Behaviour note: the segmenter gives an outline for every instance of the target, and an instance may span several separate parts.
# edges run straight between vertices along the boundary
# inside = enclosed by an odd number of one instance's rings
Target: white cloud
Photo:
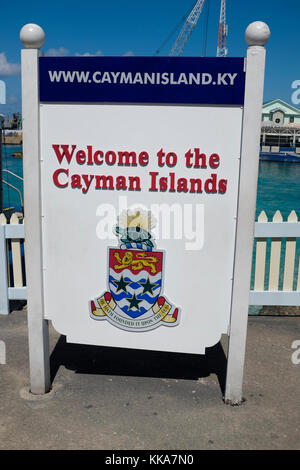
[[[63,57],[68,55],[69,54],[69,50],[61,46],[62,47],[56,48],[51,48],[47,50],[45,54],[46,56],[57,57]]]
[[[18,75],[20,72],[20,64],[14,63],[9,63],[4,52],[0,53],[0,76],[9,76]]]
[[[127,52],[122,55],[124,56],[135,56],[134,52],[130,50],[128,51]]]
[[[91,56],[102,56],[104,55],[102,51],[100,50],[96,51],[93,55],[93,53],[86,52],[82,54],[80,53],[76,53],[75,56],[83,56],[81,57],[86,56],[84,57]]]

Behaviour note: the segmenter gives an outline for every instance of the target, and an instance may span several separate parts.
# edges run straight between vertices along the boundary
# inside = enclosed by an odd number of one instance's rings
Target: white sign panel
[[[41,152],[43,255],[45,318],[52,320],[54,327],[70,341],[89,344],[204,354],[206,347],[214,345],[228,329],[231,297],[241,137],[242,109],[225,107],[125,105],[68,105],[42,104],[41,109]],[[128,209],[132,219],[123,219]]]

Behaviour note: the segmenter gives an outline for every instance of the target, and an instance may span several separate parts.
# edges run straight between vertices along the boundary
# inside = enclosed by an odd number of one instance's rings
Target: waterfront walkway
[[[222,401],[226,360],[221,344],[209,350],[206,358],[199,356],[125,350],[68,344],[51,327],[50,331],[52,355],[51,360],[53,383],[53,391],[43,397],[34,397],[28,393],[29,378],[26,310],[12,312],[8,317],[0,315],[0,339],[6,343],[6,365],[0,365],[0,449],[113,449],[122,450],[157,449],[161,450],[226,449],[300,449],[300,366],[292,363],[291,357],[295,350],[291,348],[293,342],[300,339],[300,317],[251,317],[249,321],[244,388],[246,402],[238,407],[225,406]],[[226,337],[222,343],[226,351]]]

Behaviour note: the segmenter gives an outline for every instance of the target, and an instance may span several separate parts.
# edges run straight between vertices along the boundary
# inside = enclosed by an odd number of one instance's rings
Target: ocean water
[[[269,221],[271,221],[276,210],[280,210],[284,221],[286,221],[288,216],[293,209],[296,213],[299,219],[300,217],[300,163],[272,162],[260,161],[259,168],[259,173],[257,197],[256,212],[256,219],[261,211],[264,210],[268,217]]]
[[[17,146],[10,145],[8,146],[2,146],[2,166],[3,172],[2,179],[6,181],[21,191],[22,196],[23,198],[23,185],[22,181],[10,174],[4,170],[8,170],[12,172],[21,177],[23,177],[23,160],[14,157],[13,158],[11,154],[15,152],[22,151],[22,146]],[[17,210],[21,210],[22,200],[21,202],[20,197],[17,191],[5,184],[3,184],[3,207],[15,207]]]

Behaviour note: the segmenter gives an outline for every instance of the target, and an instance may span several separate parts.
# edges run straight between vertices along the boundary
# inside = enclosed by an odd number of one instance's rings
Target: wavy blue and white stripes
[[[122,311],[131,317],[136,318],[149,310],[155,303],[161,291],[162,277],[162,273],[160,272],[155,275],[151,275],[145,270],[141,271],[135,275],[129,270],[125,269],[120,273],[116,273],[114,270],[110,269],[109,282],[109,287],[113,297],[118,306],[122,309]],[[122,277],[125,282],[129,282],[124,289],[119,290],[115,282],[119,282]],[[134,306],[130,308],[130,299],[132,299],[134,295],[139,300],[138,307]],[[144,292],[145,289],[143,285],[148,279],[152,286],[151,292]]]

